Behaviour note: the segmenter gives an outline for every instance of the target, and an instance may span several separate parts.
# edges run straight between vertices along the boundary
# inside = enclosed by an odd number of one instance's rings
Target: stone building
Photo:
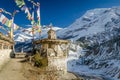
[[[10,54],[12,50],[14,43],[14,42],[10,37],[3,35],[0,31],[0,71],[2,66],[3,65],[7,62],[8,62],[10,58]]]
[[[14,42],[10,37],[6,36],[4,36],[1,32],[0,35],[0,50],[5,49],[12,49],[12,47],[14,44]]]
[[[48,61],[48,69],[47,70],[51,71],[55,70],[56,71],[62,71],[66,72],[67,70],[67,64],[66,60],[68,52],[68,41],[67,40],[63,40],[57,39],[56,32],[51,28],[48,32],[48,38],[40,40],[35,41],[35,44],[41,44],[41,46],[40,50],[41,56],[46,57],[47,57]]]

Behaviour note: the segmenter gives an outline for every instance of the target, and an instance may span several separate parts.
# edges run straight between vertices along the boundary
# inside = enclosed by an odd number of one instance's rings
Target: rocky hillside
[[[120,78],[120,66],[119,68],[120,62],[120,25],[120,7],[115,7],[111,8],[95,9],[87,11],[82,17],[78,19],[63,32],[60,37],[65,36],[62,38],[67,38],[72,39],[77,41],[76,43],[80,45],[82,48],[85,54],[85,55],[74,61],[74,59],[72,64],[71,61],[70,64],[75,66],[69,71],[78,72],[79,74],[90,75],[94,75],[96,74],[100,76],[108,77],[111,79],[115,80],[119,80]],[[79,71],[74,68],[77,67],[83,68],[83,71],[81,68]],[[81,61],[82,59],[82,65],[81,65]],[[74,64],[75,61],[76,61],[76,64]],[[87,67],[87,69],[85,68],[83,67]],[[68,34],[70,35],[65,35]]]

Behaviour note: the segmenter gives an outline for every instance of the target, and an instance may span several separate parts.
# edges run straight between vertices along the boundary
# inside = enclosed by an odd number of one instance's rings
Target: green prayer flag
[[[8,18],[5,24],[7,27],[9,23],[9,22]]]
[[[25,6],[25,4],[24,0],[15,0],[16,3],[18,7],[20,7],[21,8],[24,4]]]

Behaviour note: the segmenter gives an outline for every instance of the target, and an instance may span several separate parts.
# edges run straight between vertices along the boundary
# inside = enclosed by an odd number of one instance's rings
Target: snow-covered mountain
[[[17,31],[15,32],[14,39],[16,42],[20,42],[31,41],[33,39],[32,28],[30,27],[28,28],[21,28]],[[41,36],[37,31],[34,35],[34,38],[37,39],[42,38],[46,38],[47,36],[47,31],[51,28],[43,28],[42,31]],[[63,29],[58,27],[53,27],[53,30],[57,31],[61,29]]]
[[[80,38],[81,37],[88,36],[86,35],[91,35],[99,33],[106,31],[106,29],[107,29],[111,30],[115,28],[119,28],[120,27],[116,25],[120,25],[116,22],[119,22],[120,12],[120,7],[114,7],[112,8],[104,8],[89,10],[81,17],[76,20],[76,21],[66,28],[62,30],[61,29],[58,33],[59,38],[69,39],[73,39],[76,40]]]
[[[103,8],[90,10],[85,13],[85,15],[84,15],[78,19],[71,25],[65,29],[58,31],[63,34],[61,34],[60,33],[59,38],[78,40],[76,42],[77,46],[79,44],[82,48],[85,54],[81,57],[79,59],[75,59],[72,61],[68,61],[68,65],[69,71],[72,71],[77,73],[80,75],[89,77],[92,76],[102,77],[102,80],[119,80],[120,78],[120,66],[119,68],[120,62],[120,24],[120,7],[114,7],[112,8]],[[77,53],[81,54],[81,50],[80,53],[78,51]],[[81,63],[82,61],[82,65]]]

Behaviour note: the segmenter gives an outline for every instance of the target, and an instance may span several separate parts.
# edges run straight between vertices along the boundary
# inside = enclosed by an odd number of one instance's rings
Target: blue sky
[[[75,20],[81,16],[88,10],[96,8],[106,8],[114,6],[120,6],[120,0],[33,0],[36,2],[40,2],[41,6],[40,5],[41,9],[41,24],[44,25],[49,25],[51,23],[55,26],[62,27],[66,27],[73,23]],[[19,9],[16,5],[14,1],[15,0],[0,0],[0,8],[4,8],[6,10],[10,12],[14,12],[12,11],[17,10]],[[17,14],[16,13],[15,19],[15,23],[23,27],[25,27],[25,25],[30,25],[30,21],[26,18],[26,14],[22,11]],[[28,6],[30,7],[32,5],[26,0],[24,1],[26,1]],[[6,15],[9,19],[11,17],[7,15]]]

